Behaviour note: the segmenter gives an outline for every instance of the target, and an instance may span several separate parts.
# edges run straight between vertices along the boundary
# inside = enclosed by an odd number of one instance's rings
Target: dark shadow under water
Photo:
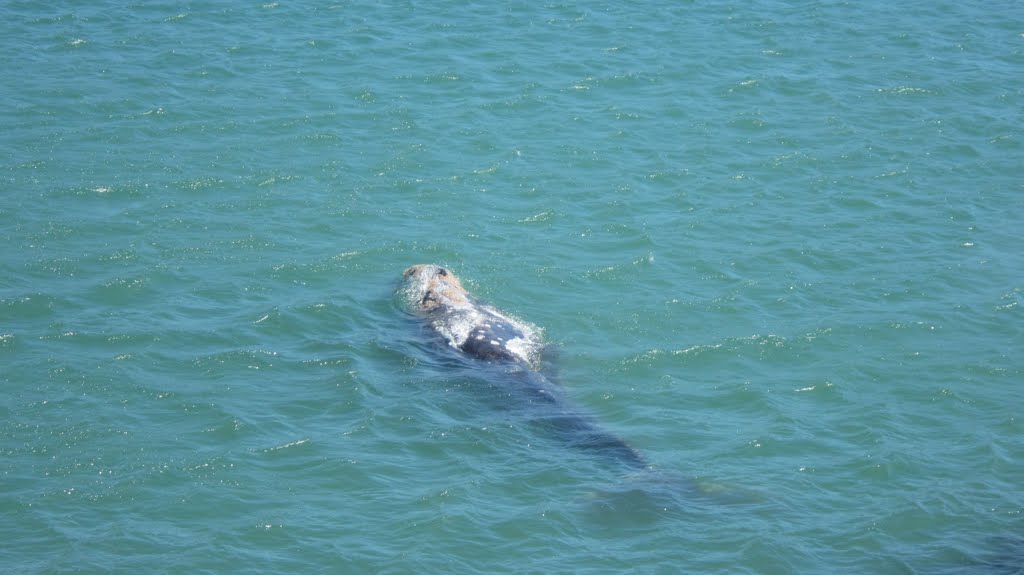
[[[433,376],[450,383],[466,394],[465,401],[481,403],[521,425],[515,427],[534,436],[525,440],[540,440],[553,448],[569,450],[568,462],[584,455],[600,467],[618,475],[617,480],[590,487],[580,498],[586,513],[599,516],[617,515],[620,521],[627,516],[641,523],[662,516],[669,510],[705,504],[748,504],[765,502],[761,495],[734,488],[697,481],[681,473],[655,468],[644,454],[607,428],[594,416],[568,396],[564,388],[553,380],[556,376],[549,352],[542,356],[538,370],[516,362],[479,360],[436,340],[414,343],[413,354],[423,358],[422,368]]]

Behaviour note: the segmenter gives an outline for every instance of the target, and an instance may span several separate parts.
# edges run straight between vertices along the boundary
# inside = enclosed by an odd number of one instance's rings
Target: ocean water
[[[823,2],[473,3],[453,2],[9,2],[0,7],[0,482],[0,573],[741,573],[1002,574],[1024,572],[1024,241],[1024,6],[1017,2]],[[652,462],[650,473],[625,472],[600,455],[566,449],[511,406],[501,369],[453,361],[399,305],[395,293],[403,268],[426,261],[447,265],[481,298],[545,330],[553,379],[575,403]]]

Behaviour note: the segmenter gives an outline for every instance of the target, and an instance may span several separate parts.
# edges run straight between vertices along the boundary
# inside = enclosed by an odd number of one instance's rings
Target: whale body
[[[542,423],[544,429],[570,447],[603,454],[631,469],[648,469],[649,465],[643,456],[624,441],[601,427],[595,419],[572,405],[559,387],[551,382],[539,370],[539,357],[543,347],[541,330],[473,297],[452,272],[441,266],[430,264],[417,264],[404,271],[401,293],[405,306],[445,342],[468,359],[507,367],[502,371],[492,370],[488,373],[504,373],[502,384],[515,388],[514,392],[525,398],[533,419]]]

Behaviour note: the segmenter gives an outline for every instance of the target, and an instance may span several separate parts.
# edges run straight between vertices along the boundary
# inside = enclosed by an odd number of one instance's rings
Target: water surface
[[[1022,407],[1024,159],[1024,10],[1017,3],[749,2],[610,4],[336,3],[9,3],[0,8],[0,240],[0,414],[0,561],[11,573],[1012,573],[1024,568]],[[573,401],[646,456],[659,473],[703,486],[711,497],[660,497],[662,487],[547,439],[503,403],[499,376],[455,370],[395,301],[401,270],[424,261],[450,266],[479,296],[545,329],[559,382]]]

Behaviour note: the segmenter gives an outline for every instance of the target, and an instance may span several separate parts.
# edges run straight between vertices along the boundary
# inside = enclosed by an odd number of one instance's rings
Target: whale
[[[485,365],[502,369],[480,369],[490,377],[500,379],[496,385],[506,397],[514,398],[530,412],[529,416],[549,435],[570,448],[596,454],[631,470],[649,470],[650,465],[644,456],[625,441],[603,427],[598,420],[571,402],[562,388],[551,381],[541,370],[541,356],[545,348],[541,329],[477,299],[463,285],[460,279],[449,269],[435,264],[417,264],[406,269],[402,275],[402,283],[399,290],[404,307],[427,326],[427,330],[459,356],[481,367]]]

